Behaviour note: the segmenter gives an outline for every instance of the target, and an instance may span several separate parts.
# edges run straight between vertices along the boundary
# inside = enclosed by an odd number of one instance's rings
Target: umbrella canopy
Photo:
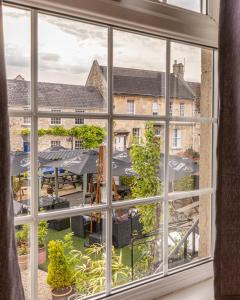
[[[17,176],[20,174],[22,174],[27,171],[29,172],[30,170],[30,155],[29,153],[17,151],[18,152],[12,152],[11,155],[11,176]],[[41,166],[47,164],[49,161],[46,159],[39,157],[38,160],[39,166]]]

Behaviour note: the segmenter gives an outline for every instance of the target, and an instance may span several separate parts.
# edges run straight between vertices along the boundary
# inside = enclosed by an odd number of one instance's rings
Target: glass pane
[[[39,50],[38,48],[39,69],[38,100],[39,110],[44,110],[59,109],[63,111],[74,112],[77,110],[84,110],[84,112],[107,112],[107,52],[107,28],[59,17],[39,14],[38,19],[39,32],[38,36]]]
[[[113,91],[114,95],[113,99],[114,105],[114,113],[118,114],[159,115],[165,114],[165,78],[166,42],[163,40],[127,32],[114,30],[113,35]]]
[[[15,226],[15,233],[17,249],[19,267],[20,269],[22,282],[24,290],[24,292],[26,300],[30,300],[30,286],[31,286],[30,282],[31,278],[30,269],[30,228],[31,228],[29,224],[22,224],[24,225],[19,225]]]
[[[38,229],[38,243],[39,247],[38,262],[39,267],[38,272],[39,276],[38,279],[39,283],[38,287],[38,300],[51,299],[51,294],[59,294],[64,293],[68,296],[75,294],[82,297],[90,296],[104,291],[105,287],[105,265],[106,217],[104,212],[93,212],[77,216],[54,220],[39,222]],[[68,222],[68,227],[60,229],[62,224]]]
[[[211,196],[207,195],[203,195],[198,197],[192,197],[170,201],[169,202],[169,233],[168,244],[169,252],[168,256],[169,264],[169,268],[179,267],[184,264],[189,263],[197,259],[209,257],[210,256],[211,234]]]
[[[182,123],[171,123],[170,127],[169,162],[169,191],[174,192],[187,191],[211,187],[212,161],[212,125],[205,123]]]
[[[163,249],[162,214],[162,203],[154,203],[156,204],[139,205],[129,208],[121,208],[113,210],[113,233],[112,240],[114,248],[113,247],[112,262],[112,281],[113,287],[115,287],[155,274],[162,272]]]
[[[169,146],[169,192],[175,192],[188,191],[211,187],[212,161],[212,124],[196,123],[171,123],[170,127]]]
[[[68,119],[57,117],[52,118],[40,118],[38,124],[38,143],[40,167],[39,170],[39,204],[40,208],[47,210],[57,209],[81,206],[90,206],[95,204],[106,203],[106,178],[107,156],[107,123],[105,120],[89,119],[83,119],[84,124],[78,125],[75,124],[75,119]]]
[[[213,75],[213,70],[212,66],[213,62],[213,51],[209,49],[201,48],[184,44],[176,43],[171,43],[171,67],[170,94],[170,114],[174,116],[189,117],[212,117],[212,112],[213,100],[212,93],[213,83],[212,79]]]
[[[206,14],[206,0],[158,0],[158,1],[173,5],[186,9],[201,13]]]
[[[30,12],[26,10],[5,6],[3,6],[4,37],[7,77],[8,95],[9,109],[19,109],[21,110],[30,107],[30,44]]]
[[[163,187],[164,179],[164,122],[157,122],[133,120],[114,120],[113,127],[114,136],[113,137],[113,159],[112,163],[113,181],[113,201],[122,201],[137,198],[144,198],[163,194],[164,186]]]
[[[30,183],[31,179],[30,158],[30,137],[31,119],[28,117],[10,117],[10,138],[11,160],[11,184],[12,188],[13,196],[14,215],[17,216],[30,213],[30,208],[31,190]]]

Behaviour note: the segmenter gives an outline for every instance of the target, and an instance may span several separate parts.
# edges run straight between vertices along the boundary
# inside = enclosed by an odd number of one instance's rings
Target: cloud
[[[28,17],[30,16],[30,12],[22,9],[17,9],[5,6],[3,6],[3,17],[10,17],[15,19],[18,18],[23,18]]]
[[[105,47],[107,44],[107,29],[103,27],[84,23],[84,22],[67,19],[45,15],[41,15],[41,19],[57,27],[62,31],[68,34],[73,36],[75,38],[80,42],[90,39],[101,41]]]
[[[6,61],[8,66],[10,66],[26,68],[30,66],[30,52],[28,56],[21,48],[17,47],[8,47],[7,45],[6,49],[5,54],[6,52]]]
[[[40,53],[39,56],[40,60],[44,61],[55,62],[59,61],[60,59],[60,55],[59,55],[55,53]]]

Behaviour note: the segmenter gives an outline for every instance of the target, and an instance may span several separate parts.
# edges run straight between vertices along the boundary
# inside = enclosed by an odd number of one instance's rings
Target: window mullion
[[[38,51],[38,26],[37,11],[32,9],[31,14],[31,107],[33,114],[32,113],[31,132],[31,150],[30,154],[31,162],[31,179],[32,183],[31,188],[31,213],[33,217],[33,220],[31,228],[30,245],[31,245],[30,250],[31,255],[30,259],[31,281],[31,300],[37,299],[38,284],[38,226],[37,222],[38,208],[38,157],[37,159],[38,152],[38,129],[37,122],[38,124],[37,115],[37,97],[38,57],[37,59]]]
[[[106,294],[109,295],[111,294],[112,286],[111,281],[112,283],[112,146],[113,124],[112,116],[113,114],[113,96],[112,85],[113,79],[112,81],[113,71],[113,31],[110,26],[108,29],[108,59],[107,74],[108,96],[108,112],[109,116],[108,121],[108,137],[107,141],[108,145],[107,150],[107,201],[108,207],[106,217],[106,276]]]
[[[164,160],[164,175],[165,173],[164,182],[164,190],[163,213],[163,274],[166,275],[168,274],[168,203],[169,181],[169,170],[168,166],[169,154],[169,119],[170,97],[170,40],[167,40],[166,45],[166,65],[165,92],[166,102],[165,109],[166,113],[165,134],[165,146],[164,151],[165,149]]]

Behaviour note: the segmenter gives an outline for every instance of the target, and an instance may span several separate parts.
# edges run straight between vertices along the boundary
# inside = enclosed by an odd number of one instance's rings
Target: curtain
[[[0,0],[0,299],[7,300],[20,300],[24,299],[24,295],[18,263],[16,250],[13,217],[13,204],[11,195],[10,178],[10,154],[9,131],[8,108],[6,79],[4,55],[3,32],[2,1]]]
[[[218,164],[216,207],[217,205],[216,218],[216,239],[214,269],[215,275],[215,300],[236,300],[240,299],[240,0],[221,0],[220,8],[219,47],[219,85],[220,107],[217,156]]]

